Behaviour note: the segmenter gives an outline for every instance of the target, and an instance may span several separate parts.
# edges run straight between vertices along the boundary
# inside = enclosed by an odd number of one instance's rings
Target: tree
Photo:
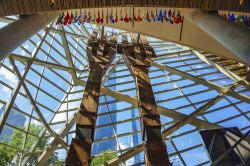
[[[112,152],[111,150],[108,150],[101,153],[101,154],[93,158],[91,162],[91,166],[100,166],[104,164],[110,160],[116,158],[117,156],[117,154]]]
[[[17,162],[20,160],[20,151],[16,149],[14,149],[16,148],[22,149],[24,137],[24,133],[16,129],[14,129],[12,135],[10,136],[5,135],[5,140],[1,141],[0,150],[0,165],[2,166],[9,165],[12,161],[15,156]],[[25,150],[28,151],[32,146],[32,145],[38,141],[36,151],[40,151],[40,153],[24,154],[23,158],[29,155],[30,155],[29,165],[34,165],[40,154],[45,148],[48,144],[48,140],[44,139],[40,139],[39,142],[36,136],[29,135],[28,134],[27,139],[25,146]],[[39,135],[39,134],[43,128],[43,126],[34,124],[30,124],[29,131],[29,133],[31,133],[35,135]],[[58,155],[55,151],[48,162],[49,164],[58,160]],[[23,126],[18,128],[23,130],[26,128]],[[9,146],[16,147],[14,148],[9,148],[6,144],[11,145]],[[7,138],[10,137],[10,139]]]

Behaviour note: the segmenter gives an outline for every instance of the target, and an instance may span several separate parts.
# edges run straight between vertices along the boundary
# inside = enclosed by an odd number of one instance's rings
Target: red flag
[[[98,9],[98,17],[96,18],[96,22],[98,25],[101,21],[100,13]]]
[[[64,18],[63,25],[67,25],[71,17],[68,11],[66,15]]]

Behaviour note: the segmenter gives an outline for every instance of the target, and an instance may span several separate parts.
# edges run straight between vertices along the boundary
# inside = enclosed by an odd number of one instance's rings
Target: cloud
[[[59,109],[57,114],[55,116],[52,121],[53,123],[66,120],[67,119],[66,114],[67,113],[60,113],[60,111],[66,111],[67,109],[78,108],[80,106],[80,102],[82,101],[77,101],[75,102],[71,102],[67,104],[68,103],[62,103],[62,104]],[[69,95],[68,96],[68,100],[79,98],[79,99],[82,98],[83,95],[78,93],[73,94]],[[71,113],[70,112],[68,116],[69,120],[73,114]],[[75,87],[73,87],[71,91],[74,91]]]
[[[28,55],[22,48],[21,51],[21,55],[24,56]],[[29,50],[29,45],[27,44],[23,46],[25,49]]]
[[[18,81],[17,77],[15,76],[17,75],[15,75],[5,68],[3,66],[0,70],[0,77],[2,81],[13,87],[15,87],[17,85]]]

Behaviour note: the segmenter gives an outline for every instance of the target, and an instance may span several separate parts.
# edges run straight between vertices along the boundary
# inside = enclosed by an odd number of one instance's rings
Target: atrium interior
[[[126,1],[118,0],[46,0],[42,2],[38,0],[6,0],[0,2],[0,165],[24,166],[28,165],[109,166],[215,166],[246,166],[250,164],[250,0],[245,0],[165,0],[130,0]]]

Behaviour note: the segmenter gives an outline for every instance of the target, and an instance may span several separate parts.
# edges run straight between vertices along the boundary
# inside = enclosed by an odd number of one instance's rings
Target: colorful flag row
[[[169,9],[168,12],[165,8],[165,10],[148,11],[145,13],[141,14],[141,10],[138,10],[137,14],[132,19],[131,12],[129,12],[129,15],[126,11],[124,17],[121,10],[120,16],[118,16],[117,11],[113,16],[113,9],[109,14],[108,9],[105,16],[103,10],[98,10],[97,14],[97,16],[95,11],[93,15],[90,11],[89,9],[88,13],[86,10],[83,12],[80,11],[80,14],[71,12],[67,11],[69,12],[59,14],[58,18],[57,18],[56,22],[57,26],[58,24],[69,25],[73,23],[78,23],[76,24],[81,25],[85,23],[94,23],[101,24],[106,23],[106,24],[110,23],[114,24],[118,22],[123,22],[127,23],[135,21],[136,22],[160,22],[162,23],[167,22],[171,24],[178,24],[183,23],[184,19],[184,18],[179,11]]]
[[[231,13],[226,14],[228,13],[221,13],[221,17],[222,16],[228,20],[232,22],[234,22],[244,25],[249,28],[250,28],[250,14],[249,16],[247,15],[241,14],[237,15],[233,13],[229,14]]]

